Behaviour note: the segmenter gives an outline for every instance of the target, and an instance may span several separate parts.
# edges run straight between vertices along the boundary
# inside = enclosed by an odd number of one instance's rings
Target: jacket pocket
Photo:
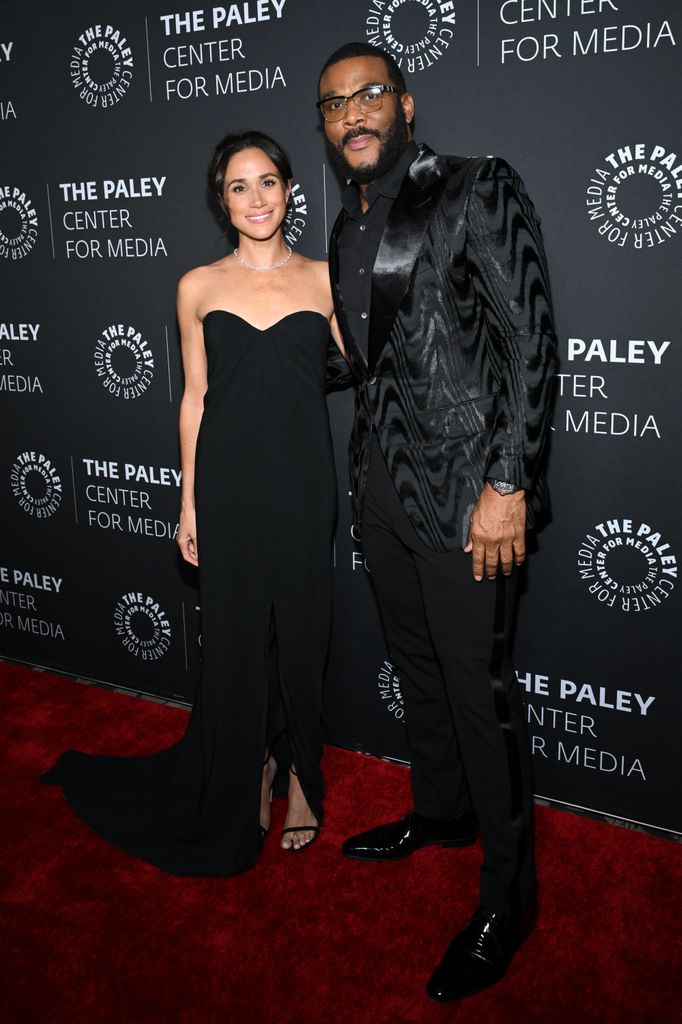
[[[419,419],[423,437],[426,442],[436,443],[440,440],[452,441],[489,432],[492,427],[497,393],[472,399],[454,405],[440,406],[421,415]]]

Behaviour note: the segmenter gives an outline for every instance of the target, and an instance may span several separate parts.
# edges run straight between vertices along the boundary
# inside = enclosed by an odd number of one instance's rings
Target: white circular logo
[[[153,380],[154,362],[153,354],[147,342],[133,326],[117,324],[106,327],[97,340],[94,356],[95,370],[104,388],[115,397],[130,400],[138,397],[145,393]]]
[[[133,71],[133,55],[126,39],[119,30],[110,25],[97,24],[84,30],[78,38],[71,55],[70,74],[73,86],[86,104],[94,108],[108,108],[119,102],[126,94],[131,84]]]
[[[307,200],[300,186],[297,182],[292,188],[287,211],[283,224],[283,229],[285,240],[290,246],[296,246],[306,226],[307,212]]]
[[[455,0],[389,0],[371,0],[366,21],[366,36],[369,43],[387,51],[393,56],[401,70],[411,73],[428,69],[436,63],[447,49],[453,37],[456,18]]]
[[[378,688],[381,701],[385,704],[388,711],[397,721],[404,721],[405,710],[404,703],[400,687],[400,679],[393,664],[385,659],[378,672]]]
[[[578,553],[578,572],[592,596],[602,604],[627,612],[654,610],[670,597],[675,588],[678,570],[676,558],[661,533],[649,524],[630,519],[610,519],[596,525],[582,540]]]
[[[162,657],[170,647],[171,639],[171,630],[169,621],[165,613],[153,597],[139,593],[132,592],[122,596],[115,607],[114,622],[116,633],[125,648],[133,655],[145,661],[155,661]]]
[[[661,245],[680,232],[682,225],[682,160],[665,146],[637,143],[620,147],[604,157],[602,166],[594,169],[586,190],[586,211],[599,234],[610,243],[622,248],[649,249]]]
[[[37,518],[48,518],[56,512],[62,500],[62,485],[60,477],[50,459],[42,454],[34,452],[23,452],[16,458],[10,473],[10,484],[13,494],[17,499],[21,508],[28,514]]]
[[[37,239],[38,218],[32,203],[21,188],[14,186],[0,186],[0,255],[7,259],[16,260],[23,258],[33,247]]]

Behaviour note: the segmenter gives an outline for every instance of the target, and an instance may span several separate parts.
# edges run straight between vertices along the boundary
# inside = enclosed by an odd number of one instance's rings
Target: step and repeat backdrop
[[[295,177],[286,240],[309,257],[323,258],[342,187],[331,171],[315,106],[318,70],[330,51],[350,39],[365,39],[394,53],[416,98],[416,138],[445,153],[504,155],[521,173],[541,215],[552,276],[560,343],[549,469],[555,521],[539,535],[527,571],[514,658],[526,699],[538,795],[673,831],[681,830],[679,720],[682,711],[679,560],[682,555],[679,391],[682,360],[682,128],[678,119],[682,12],[676,0],[352,0],[251,0],[187,8],[155,0],[56,3],[0,2],[0,272],[0,393],[4,427],[0,436],[0,655],[191,703],[199,675],[201,632],[196,573],[181,562],[175,543],[180,477],[176,422],[183,383],[174,305],[176,281],[186,270],[224,255],[228,243],[208,201],[204,174],[215,144],[228,130],[255,127],[275,136],[291,154]],[[333,743],[401,759],[408,758],[401,686],[382,637],[360,541],[352,532],[345,457],[353,397],[346,392],[329,399],[341,495],[335,553],[335,616],[325,700],[325,735]]]

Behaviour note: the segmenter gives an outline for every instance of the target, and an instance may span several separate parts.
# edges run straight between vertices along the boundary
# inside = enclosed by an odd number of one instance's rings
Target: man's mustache
[[[344,135],[339,144],[339,148],[343,149],[350,140],[367,135],[376,137],[377,139],[381,140],[381,133],[376,130],[368,128],[358,128],[356,129],[351,129]]]

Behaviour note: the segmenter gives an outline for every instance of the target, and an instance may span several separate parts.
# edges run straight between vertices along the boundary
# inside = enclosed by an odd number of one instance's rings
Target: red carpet
[[[38,775],[67,746],[107,753],[144,753],[172,743],[184,730],[185,712],[8,665],[0,665],[0,683],[5,742],[2,756],[2,1020],[8,1024],[294,1024],[438,1024],[453,1021],[463,1024],[667,1024],[679,1020],[680,916],[680,848],[673,843],[553,810],[537,809],[537,840],[542,902],[540,922],[500,986],[465,1002],[442,1007],[428,1001],[423,987],[454,931],[466,921],[476,902],[479,849],[422,851],[408,861],[383,866],[344,861],[338,850],[345,835],[397,814],[409,805],[408,773],[400,767],[330,747],[323,757],[328,789],[326,826],[312,849],[298,855],[280,852],[274,832],[256,869],[231,879],[176,879],[105,844],[68,811],[59,789],[38,784]],[[277,802],[274,825],[281,825],[284,810]]]

